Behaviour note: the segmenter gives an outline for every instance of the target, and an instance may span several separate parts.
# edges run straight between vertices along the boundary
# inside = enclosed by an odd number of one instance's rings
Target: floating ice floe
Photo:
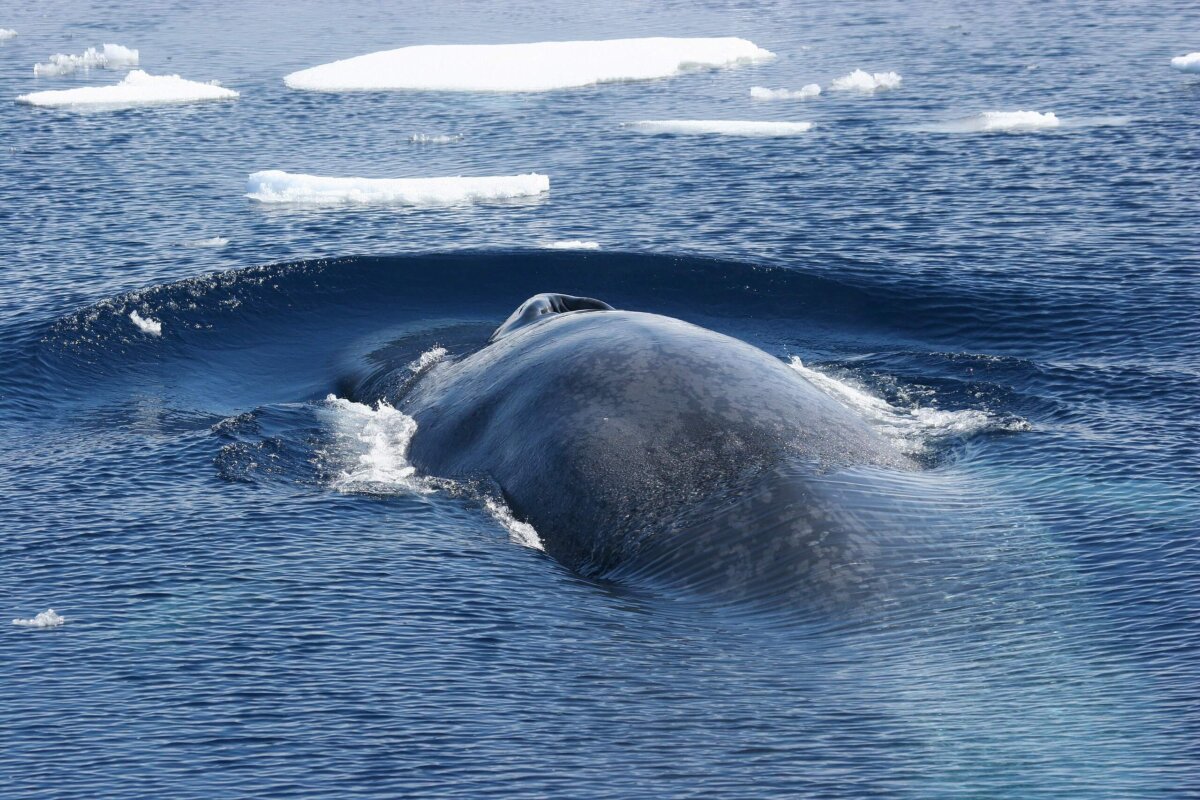
[[[601,248],[599,242],[588,240],[573,240],[561,240],[545,242],[541,246],[546,249],[575,250],[596,250]]]
[[[216,248],[223,247],[229,244],[230,240],[226,237],[217,236],[187,241],[183,243],[185,247],[206,248]]]
[[[710,134],[752,137],[783,137],[803,134],[812,128],[812,122],[786,122],[731,120],[647,120],[628,123],[627,127],[639,132],[651,134],[680,134],[689,135]]]
[[[859,68],[847,75],[836,79],[831,83],[831,88],[835,90],[871,93],[881,90],[898,88],[903,80],[897,72],[869,73]]]
[[[726,37],[722,38],[647,38],[594,41],[575,41],[493,45],[423,45],[378,52],[317,66],[289,74],[283,80],[289,88],[316,91],[412,90],[461,91],[536,92],[614,82],[622,82],[670,77],[688,69],[721,67],[767,60],[775,55],[742,38]]]
[[[800,90],[778,89],[772,89],[765,87],[755,86],[750,89],[750,95],[753,99],[762,100],[797,100],[810,99],[820,95],[821,89],[817,83],[804,85]]]
[[[62,626],[67,620],[63,617],[59,615],[52,609],[48,609],[32,618],[17,618],[12,621],[14,625],[25,627],[40,628],[47,628]]]
[[[988,431],[1022,431],[1031,429],[1029,423],[1018,418],[1000,418],[981,410],[973,409],[949,411],[917,406],[909,407],[895,406],[846,380],[841,380],[825,372],[805,366],[797,356],[790,360],[791,367],[819,389],[868,420],[904,452],[919,453],[936,440],[971,435]]]
[[[238,92],[214,84],[186,80],[177,75],[153,76],[141,70],[132,70],[119,84],[37,92],[17,97],[17,102],[36,106],[61,107],[121,108],[133,106],[229,99],[238,98]]]
[[[446,144],[459,142],[463,139],[463,135],[443,135],[415,134],[409,137],[409,142],[413,144]]]
[[[88,48],[83,54],[77,55],[58,54],[50,56],[48,63],[35,64],[34,69],[35,75],[45,77],[65,75],[73,73],[80,69],[87,70],[93,68],[112,69],[137,65],[139,61],[139,51],[114,44],[103,44],[102,49]]]
[[[536,173],[510,176],[414,178],[404,179],[379,179],[352,177],[330,177],[288,173],[277,169],[252,173],[247,182],[247,197],[261,203],[328,205],[352,204],[437,205],[452,205],[470,202],[499,200],[535,196],[549,191],[550,184],[548,176]]]
[[[142,317],[136,309],[129,313],[129,318],[139,330],[148,335],[157,336],[161,336],[162,330],[162,326],[161,322],[149,317]]]
[[[1104,116],[1069,118],[1058,118],[1054,112],[1018,111],[988,111],[969,117],[915,126],[910,129],[921,132],[944,133],[1018,133],[1124,125],[1130,121],[1130,117],[1114,116]]]
[[[1171,59],[1171,66],[1177,70],[1189,73],[1200,73],[1200,52],[1194,52],[1181,56],[1175,57]]]
[[[0,42],[17,36],[18,34],[16,30],[0,28]]]

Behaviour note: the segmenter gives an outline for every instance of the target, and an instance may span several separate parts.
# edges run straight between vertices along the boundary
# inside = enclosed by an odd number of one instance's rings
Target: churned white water
[[[247,180],[246,197],[261,203],[325,205],[356,204],[385,204],[423,206],[446,205],[536,196],[549,191],[550,183],[548,176],[536,173],[507,176],[407,178],[374,178],[321,176],[289,173],[277,169],[252,173]]]
[[[116,44],[106,43],[99,49],[93,47],[78,55],[58,54],[50,56],[47,63],[39,63],[34,66],[35,75],[45,77],[68,75],[80,70],[87,70],[93,68],[112,69],[137,65],[139,61],[139,51]]]
[[[799,90],[779,89],[772,89],[760,86],[755,86],[750,89],[750,96],[757,100],[799,100],[815,98],[822,93],[819,84],[813,83],[802,86]]]
[[[12,621],[14,625],[25,627],[38,628],[48,628],[61,626],[67,621],[66,618],[59,615],[51,608],[31,618],[17,618]]]
[[[946,411],[930,407],[893,405],[850,381],[836,377],[826,372],[805,366],[800,358],[793,356],[788,365],[820,390],[869,421],[903,451],[910,453],[920,453],[937,440],[949,437],[966,436],[990,430],[1027,430],[1030,426],[1024,420],[1002,419],[984,411],[973,409]]]
[[[35,106],[56,107],[123,108],[133,106],[229,99],[238,98],[238,92],[213,84],[182,79],[179,75],[151,75],[141,70],[133,70],[119,83],[106,86],[90,86],[71,89],[36,92],[18,96],[17,102]]]
[[[332,482],[334,490],[347,493],[428,493],[434,490],[417,473],[407,459],[408,446],[417,429],[417,421],[385,402],[379,402],[374,407],[329,395],[324,404],[333,411],[339,466],[338,473]]]
[[[708,135],[741,136],[746,137],[783,137],[803,134],[812,128],[812,122],[787,122],[732,120],[646,120],[628,123],[627,127],[637,132],[653,134]]]
[[[832,89],[842,91],[856,91],[866,93],[871,93],[881,90],[898,88],[903,80],[897,72],[869,73],[861,69],[855,69],[854,71],[833,81],[831,85]]]
[[[492,517],[506,529],[512,542],[528,548],[544,551],[544,545],[537,532],[531,524],[516,519],[510,509],[500,500],[493,498],[488,498],[485,502],[485,508]]]
[[[294,89],[324,91],[399,90],[536,92],[606,83],[666,78],[690,69],[723,67],[773,59],[773,54],[744,39],[731,37],[713,38],[673,38],[659,37],[592,41],[567,41],[490,45],[421,45],[373,53],[293,72],[284,78],[285,84]]]
[[[157,336],[161,336],[162,330],[162,326],[161,322],[149,317],[142,317],[137,310],[132,310],[129,314],[129,318],[139,330],[148,335]]]

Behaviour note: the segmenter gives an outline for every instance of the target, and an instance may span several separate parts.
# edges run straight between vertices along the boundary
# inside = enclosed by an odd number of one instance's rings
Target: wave
[[[653,134],[707,135],[741,136],[750,137],[780,137],[793,136],[805,133],[812,128],[813,122],[788,122],[725,120],[645,120],[626,124],[631,129],[642,133]]]
[[[331,177],[289,173],[277,170],[253,172],[247,180],[247,198],[266,204],[340,205],[347,204],[379,204],[425,206],[450,205],[536,196],[549,191],[550,183],[548,176],[536,173],[508,176],[411,178],[407,179],[381,179],[350,177]]]
[[[423,45],[383,51],[321,65],[289,74],[283,80],[288,87],[301,90],[335,92],[373,90],[412,90],[502,92],[536,92],[606,83],[667,78],[689,69],[721,67],[773,59],[773,54],[742,38],[719,38],[652,38],[489,45]]]
[[[45,107],[72,107],[110,109],[149,105],[232,99],[237,98],[239,93],[216,84],[186,80],[177,75],[151,75],[141,70],[133,70],[119,83],[114,85],[84,87],[72,89],[45,91],[18,96],[15,101],[24,104]]]
[[[89,48],[81,55],[58,54],[50,56],[48,63],[42,63],[34,65],[34,75],[45,77],[68,75],[80,70],[88,70],[92,68],[113,69],[139,65],[139,51],[115,44],[105,43],[101,49]]]
[[[794,370],[827,394],[873,424],[902,451],[912,455],[924,455],[939,442],[949,438],[963,438],[988,432],[1013,432],[1030,430],[1031,426],[1024,420],[1008,416],[995,415],[984,410],[970,409],[950,411],[919,405],[894,405],[870,392],[850,379],[836,377],[830,373],[805,366],[800,358],[792,357],[788,363]]]

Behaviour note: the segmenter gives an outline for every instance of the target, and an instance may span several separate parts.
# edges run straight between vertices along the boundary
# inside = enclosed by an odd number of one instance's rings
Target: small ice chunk
[[[141,70],[133,70],[118,84],[103,86],[91,86],[72,89],[37,92],[17,97],[17,102],[36,106],[63,107],[121,108],[134,106],[170,103],[179,103],[238,98],[238,92],[210,83],[204,83],[182,79],[179,75],[153,76]]]
[[[1172,67],[1180,71],[1190,73],[1200,73],[1200,52],[1193,52],[1185,55],[1172,58],[1171,63]]]
[[[149,317],[142,317],[137,310],[132,310],[129,315],[130,320],[134,323],[137,328],[147,335],[157,336],[161,336],[162,330],[162,326],[161,322]]]
[[[17,36],[18,34],[16,30],[0,28],[0,41],[10,39]]]
[[[856,91],[867,93],[872,93],[882,89],[893,89],[898,87],[903,80],[897,72],[869,73],[861,69],[857,69],[847,75],[836,79],[832,83],[831,88],[835,90]]]
[[[639,132],[653,134],[682,134],[686,135],[707,134],[753,137],[781,137],[798,135],[810,131],[812,122],[789,122],[726,120],[646,120],[629,123],[628,127]]]
[[[463,139],[463,135],[427,134],[415,134],[409,137],[409,142],[413,144],[446,144],[459,142]]]
[[[422,206],[447,205],[535,196],[549,191],[550,184],[548,176],[536,173],[508,176],[383,179],[352,177],[333,177],[286,173],[277,169],[252,173],[247,180],[247,198],[263,203],[328,205],[349,204],[385,204]]]
[[[215,237],[205,238],[187,241],[183,244],[188,247],[205,248],[216,248],[223,247],[229,244],[230,240],[226,237],[216,236]]]
[[[762,100],[798,100],[809,99],[820,95],[821,89],[817,83],[804,85],[800,90],[778,89],[772,89],[759,86],[755,86],[750,89],[750,94],[753,99]]]
[[[548,249],[573,250],[596,250],[600,249],[600,245],[597,241],[571,239],[573,240],[560,240],[547,242],[542,245],[543,248]]]
[[[48,63],[37,64],[33,67],[35,75],[45,77],[65,75],[73,73],[80,69],[87,70],[93,68],[113,69],[129,66],[137,66],[139,61],[139,51],[115,44],[105,43],[100,50],[89,48],[81,55],[58,54],[50,56]]]
[[[48,609],[32,618],[19,618],[13,619],[13,624],[19,626],[37,628],[48,628],[61,626],[67,621],[66,618],[59,615],[52,609]]]
[[[711,38],[674,38],[659,37],[593,41],[573,41],[488,45],[422,45],[377,52],[310,68],[287,75],[283,80],[289,88],[316,91],[408,90],[459,91],[536,92],[606,83],[655,79],[673,76],[690,69],[724,67],[772,59],[774,55],[749,41],[733,37]]]
[[[1041,113],[1034,111],[1020,110],[1016,111],[986,111],[971,117],[916,127],[917,130],[939,133],[1027,132],[1059,128],[1065,123],[1052,112]],[[1092,124],[1104,124],[1103,120],[1090,122]]]

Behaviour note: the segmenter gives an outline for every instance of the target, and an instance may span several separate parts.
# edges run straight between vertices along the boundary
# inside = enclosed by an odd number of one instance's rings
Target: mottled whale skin
[[[460,360],[438,364],[392,402],[418,422],[408,458],[425,475],[477,481],[500,492],[517,518],[533,524],[550,555],[581,574],[600,577],[648,572],[669,582],[693,585],[741,584],[787,563],[782,580],[791,585],[832,568],[819,554],[836,551],[843,562],[863,560],[834,544],[857,541],[843,530],[836,532],[838,498],[821,486],[825,477],[853,467],[911,470],[912,464],[858,416],[829,397],[780,360],[745,342],[670,317],[611,308],[600,301],[563,295],[538,295],[524,303],[480,350]]]

